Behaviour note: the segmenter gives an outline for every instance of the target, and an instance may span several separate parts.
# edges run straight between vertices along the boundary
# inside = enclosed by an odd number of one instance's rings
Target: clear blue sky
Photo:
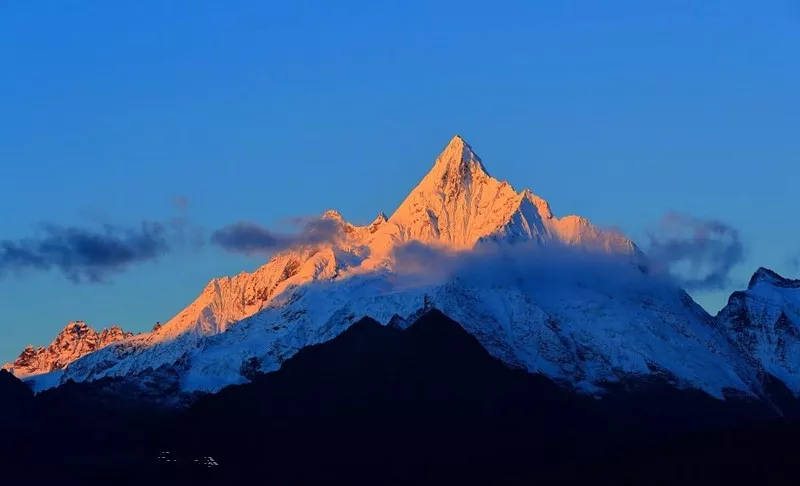
[[[121,224],[170,217],[174,196],[188,197],[194,220],[212,229],[242,218],[270,225],[285,217],[314,214],[334,206],[353,222],[368,222],[380,209],[390,213],[427,170],[454,132],[462,134],[483,158],[490,173],[548,199],[557,215],[578,213],[601,225],[617,225],[637,239],[669,209],[722,220],[742,231],[748,259],[733,275],[741,286],[759,264],[791,275],[787,259],[800,251],[800,227],[796,217],[800,159],[800,4],[794,0],[557,1],[239,2],[141,0],[136,2],[0,0],[0,241],[33,235],[38,223],[91,224],[100,219]],[[47,344],[68,320],[81,319],[98,328],[115,323],[139,332],[169,318],[191,301],[211,278],[256,268],[261,262],[208,249],[138,266],[103,285],[74,285],[57,273],[33,273],[0,279],[0,363],[14,357],[26,343]],[[694,295],[713,313],[724,303],[727,292]]]

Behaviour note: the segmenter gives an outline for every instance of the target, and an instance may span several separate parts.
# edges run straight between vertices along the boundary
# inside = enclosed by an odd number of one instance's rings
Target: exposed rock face
[[[99,333],[82,321],[73,321],[68,324],[48,347],[35,347],[31,345],[27,346],[16,360],[3,366],[3,368],[14,373],[18,377],[24,377],[63,369],[72,362],[88,354],[111,344],[133,336],[133,333],[123,331],[119,326],[104,328]]]

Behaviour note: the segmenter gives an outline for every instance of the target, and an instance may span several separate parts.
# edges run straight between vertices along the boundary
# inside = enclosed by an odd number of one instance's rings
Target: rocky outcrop
[[[6,364],[2,368],[11,372],[18,377],[23,377],[45,373],[62,369],[74,361],[90,353],[109,345],[133,336],[133,333],[123,331],[118,325],[103,329],[98,332],[82,321],[73,321],[68,324],[48,347],[36,347],[28,345],[14,362]]]

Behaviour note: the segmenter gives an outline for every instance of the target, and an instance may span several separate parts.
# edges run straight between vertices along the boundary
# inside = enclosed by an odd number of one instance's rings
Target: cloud
[[[521,242],[513,243],[488,241],[471,250],[457,251],[410,241],[392,249],[393,272],[397,277],[395,283],[398,288],[425,285],[440,285],[455,280],[462,280],[481,287],[496,286],[523,288],[532,288],[536,291],[551,291],[564,285],[572,289],[576,285],[607,289],[636,282],[644,282],[645,274],[649,273],[648,279],[652,283],[670,281],[669,275],[650,272],[642,265],[637,265],[637,257],[632,255],[610,254],[599,250],[556,244],[542,246],[534,242]]]
[[[74,227],[66,227],[50,224],[42,225],[42,235],[16,240],[0,240],[0,277],[7,272],[21,273],[30,270],[47,271],[53,269],[60,271],[66,278],[75,283],[97,283],[106,281],[110,275],[121,272],[135,264],[156,260],[171,251],[171,232],[168,226],[160,223],[145,221],[138,226],[131,228],[122,228],[106,224],[96,230]]]
[[[686,290],[720,290],[730,286],[730,273],[733,268],[744,261],[744,247],[738,231],[734,228],[717,220],[705,220],[671,211],[664,216],[658,229],[650,233],[648,246],[646,252],[654,264],[662,266],[671,271]],[[689,268],[681,270],[681,266]]]
[[[414,242],[406,243],[393,250],[393,269],[409,286],[443,284],[453,279],[461,278],[487,285],[511,285],[515,286],[577,284],[598,288],[623,286],[636,282],[637,286],[670,282],[690,291],[722,289],[730,284],[730,271],[744,260],[744,246],[737,230],[719,221],[698,219],[687,215],[671,212],[663,217],[657,230],[650,233],[644,256],[606,253],[598,249],[570,246],[551,242],[544,246],[533,243],[495,243],[482,245],[473,250],[460,252]]]
[[[224,227],[214,232],[211,236],[211,242],[228,252],[248,255],[272,253],[294,247],[312,245],[338,241],[344,234],[344,228],[342,224],[334,220],[328,219],[318,219],[292,218],[293,223],[301,227],[299,231],[284,233],[274,232],[258,224],[249,222],[238,222]]]
[[[199,250],[207,240],[204,229],[194,224],[188,216],[189,202],[185,197],[175,197],[172,202],[179,214],[164,221],[145,221],[130,227],[105,223],[100,220],[92,226],[65,226],[49,223],[41,224],[37,235],[25,238],[0,240],[0,278],[10,273],[20,276],[31,271],[45,271],[56,270],[73,283],[107,283],[112,275],[119,274],[138,264],[157,261],[168,254],[178,250]]]
[[[333,242],[345,236],[342,222],[329,218],[291,218],[291,224],[299,229],[293,232],[272,232],[258,224],[243,222],[235,223],[214,231],[209,237],[205,229],[193,223],[188,214],[189,200],[183,197],[175,197],[172,204],[180,211],[175,217],[161,221],[143,221],[138,226],[130,227],[101,223],[91,227],[42,224],[38,234],[32,237],[0,240],[0,279],[10,273],[22,277],[26,272],[56,270],[73,283],[107,283],[112,276],[123,272],[138,264],[157,261],[171,253],[181,250],[197,251],[209,242],[229,252],[249,255],[275,252],[292,247]]]

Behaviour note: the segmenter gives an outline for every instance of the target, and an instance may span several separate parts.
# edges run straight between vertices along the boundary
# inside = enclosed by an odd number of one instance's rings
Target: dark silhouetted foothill
[[[589,480],[615,484],[629,480],[641,485],[650,479],[671,478],[685,483],[693,475],[713,474],[715,478],[757,478],[759,464],[775,464],[771,478],[790,470],[788,461],[800,452],[800,433],[787,422],[798,401],[775,379],[772,404],[732,394],[723,402],[700,391],[677,389],[666,375],[607,384],[601,396],[586,394],[545,377],[510,368],[492,356],[459,324],[433,308],[405,329],[362,319],[333,340],[304,348],[273,373],[259,372],[259,362],[247,363],[246,376],[253,382],[229,387],[216,394],[198,397],[188,408],[164,409],[162,399],[177,394],[179,375],[166,368],[145,383],[127,379],[103,379],[88,383],[68,383],[33,397],[27,387],[7,373],[0,374],[4,407],[29,421],[24,429],[4,423],[3,437],[9,437],[15,463],[5,468],[6,474],[22,474],[45,461],[58,479],[79,478],[83,484],[133,484],[190,480],[194,485],[257,478],[267,484],[312,484],[322,482],[348,484],[483,484],[584,483]],[[69,437],[70,448],[43,448],[41,443],[51,436]],[[760,449],[765,436],[773,439],[768,458]],[[738,445],[733,450],[727,445],[732,436]],[[36,455],[20,453],[34,446]],[[755,462],[742,457],[752,451]]]

